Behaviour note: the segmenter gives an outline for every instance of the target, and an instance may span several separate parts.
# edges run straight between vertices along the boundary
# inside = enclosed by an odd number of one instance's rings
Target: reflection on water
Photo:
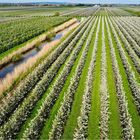
[[[21,59],[15,62],[12,62],[1,69],[0,70],[0,79],[2,79],[8,74],[12,73],[16,67],[23,63],[25,63],[29,58],[33,57],[38,54],[38,53],[42,48],[46,46],[48,42],[44,42],[42,43],[36,48],[34,48],[31,50],[22,55]],[[54,38],[52,38],[52,39],[49,43],[53,41],[60,40],[58,39],[62,38],[63,34],[64,31],[68,29],[66,29],[56,34]]]

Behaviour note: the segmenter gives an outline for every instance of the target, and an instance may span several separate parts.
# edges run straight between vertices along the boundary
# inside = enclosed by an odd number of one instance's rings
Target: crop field
[[[68,20],[70,18],[64,17],[31,17],[33,18],[23,19],[22,19],[5,23],[1,23],[0,26],[0,31],[1,29],[0,36],[0,54],[3,53],[8,50],[36,36],[46,31],[51,28],[51,27],[56,26]]]
[[[85,7],[87,8],[83,8],[75,10],[68,12],[67,12],[61,15],[64,16],[64,15],[67,16],[65,15],[69,16],[67,15],[76,16],[91,16],[96,14],[96,12],[100,9],[97,7]]]
[[[21,64],[21,69],[24,69],[24,73],[18,74],[16,70],[16,78],[9,74],[10,80],[7,87],[2,91],[2,87],[6,77],[0,80],[0,140],[20,139],[43,140],[47,139],[52,140],[57,140],[61,139],[66,140],[78,140],[87,139],[91,140],[104,139],[120,139],[129,140],[140,139],[140,17],[137,16],[130,12],[118,7],[86,7],[75,9],[71,10],[59,16],[41,17],[33,17],[0,23],[0,62],[8,58],[7,51],[14,49],[14,53],[18,52],[17,46],[45,32],[53,29],[57,26],[63,24],[59,32],[67,31],[67,33],[61,38],[57,44],[51,46],[52,48],[43,53],[35,62],[28,65],[24,68]],[[1,66],[3,70],[6,66]],[[38,45],[36,49],[39,49],[39,43]],[[8,64],[12,62],[9,60]]]
[[[122,9],[130,13],[132,13],[132,14],[140,17],[140,6],[136,7],[134,6],[130,6],[132,7],[122,7]]]
[[[134,14],[132,14],[132,13],[127,11],[120,8],[114,7],[111,7],[107,8],[107,9],[110,15],[117,16],[134,16]]]
[[[0,17],[23,17],[38,16],[50,16],[55,14],[55,12],[60,12],[60,14],[76,10],[80,9],[84,9],[83,8],[77,7],[70,7],[66,6],[66,7],[61,6],[59,7],[51,6],[46,8],[45,6],[40,7],[36,6],[37,7],[30,6],[26,7],[27,6],[23,7],[0,7]]]

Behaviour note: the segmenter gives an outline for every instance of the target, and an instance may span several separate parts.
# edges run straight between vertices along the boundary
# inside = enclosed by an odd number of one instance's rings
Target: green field
[[[140,31],[140,18],[133,12],[132,12],[125,7],[103,7],[69,7],[69,11],[64,7],[55,8],[49,7],[48,13],[54,13],[58,11],[63,15],[46,17],[33,17],[4,22],[0,23],[1,32],[0,34],[2,42],[0,46],[5,45],[6,49],[0,53],[1,60],[3,59],[2,55],[14,48],[13,52],[17,51],[16,47],[25,43],[34,37],[51,29],[55,26],[59,25],[73,18],[73,17],[77,18],[79,23],[74,29],[70,30],[52,50],[44,56],[42,56],[35,65],[29,69],[27,68],[25,76],[19,74],[17,83],[10,86],[3,98],[0,98],[1,102],[0,105],[1,109],[0,114],[0,139],[38,139],[42,140],[44,139],[55,140],[62,139],[67,140],[76,139],[74,140],[83,139],[95,140],[100,139],[122,139],[127,140],[136,139],[140,139]],[[12,11],[19,15],[32,13],[32,7],[14,8],[6,8],[4,13],[4,8],[0,8],[0,15],[5,15]],[[13,44],[8,49],[6,43],[8,42],[13,43],[9,40],[20,34],[24,36],[31,34],[31,36],[19,43]],[[38,9],[40,13],[45,12],[45,8],[35,9],[36,12]],[[11,26],[14,36],[8,30]],[[24,30],[20,32],[16,31],[18,29]],[[22,13],[27,8],[27,13]],[[62,14],[66,12],[66,16]],[[43,23],[48,23],[47,26]],[[31,33],[28,29],[31,29]]]

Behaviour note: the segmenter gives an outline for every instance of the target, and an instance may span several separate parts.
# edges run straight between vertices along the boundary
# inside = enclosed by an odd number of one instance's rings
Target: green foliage
[[[55,38],[56,33],[54,31],[50,31],[50,33],[46,36],[46,40],[50,41],[54,36]]]
[[[61,13],[57,12],[53,15],[56,16],[60,16],[60,14]]]
[[[68,17],[34,17],[26,19],[21,19],[17,21],[13,21],[5,23],[1,23],[0,26],[0,47],[0,53],[2,53],[20,44],[25,42],[34,37],[44,32],[45,32],[51,28],[60,24],[69,19]]]
[[[20,54],[17,55],[12,58],[12,62],[15,62],[21,59],[22,55]]]
[[[140,95],[140,87],[139,70],[140,66],[138,45],[139,41],[139,17],[114,17],[117,15],[123,15],[130,14],[120,9],[111,7],[113,8],[102,8],[97,12],[96,17],[84,18],[80,26],[61,44],[47,57],[37,62],[40,63],[30,71],[29,75],[24,78],[11,89],[14,91],[8,91],[6,97],[4,98],[5,104],[3,104],[0,114],[0,123],[2,126],[0,128],[3,138],[12,138],[19,139],[23,138],[36,139],[77,139],[81,137],[84,139],[104,139],[102,134],[105,134],[106,139],[139,139],[140,135],[139,131],[140,127],[140,117],[138,113],[140,113],[140,101],[139,103]],[[32,23],[38,30],[51,28],[52,27],[41,22],[48,18],[41,19],[36,17],[31,19],[40,19],[40,24]],[[49,18],[54,20],[51,24],[55,25],[56,19],[60,20],[58,24],[67,19],[57,15],[57,12],[56,15]],[[45,38],[48,40],[55,36],[55,33],[50,31],[50,34]],[[85,9],[82,14],[86,11],[89,15],[93,9],[88,9],[90,13]],[[16,56],[13,60],[18,60],[21,56]],[[107,117],[103,114],[105,110]],[[129,28],[134,28],[130,32]],[[12,23],[11,31],[14,25]],[[36,48],[40,43],[38,41]],[[97,19],[92,21],[92,18]],[[3,31],[0,35],[4,34]]]

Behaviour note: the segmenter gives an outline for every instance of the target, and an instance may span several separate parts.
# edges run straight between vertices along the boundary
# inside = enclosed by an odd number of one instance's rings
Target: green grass
[[[22,137],[23,134],[26,128],[29,127],[29,124],[32,119],[36,116],[37,112],[37,111],[40,107],[45,98],[47,97],[51,89],[51,88],[57,79],[60,73],[61,73],[65,66],[67,61],[68,61],[68,60],[70,56],[66,59],[65,63],[60,67],[60,68],[57,74],[49,86],[49,87],[45,93],[44,93],[42,97],[38,102],[35,107],[32,111],[31,114],[26,121],[22,127],[17,137],[18,138]]]
[[[139,82],[140,84],[140,76],[136,69],[136,67],[135,67],[133,62],[131,58],[127,52],[128,52],[124,45],[123,41],[120,39],[122,46],[124,49],[126,53],[125,54],[127,58],[127,59],[129,62],[135,75],[137,82]],[[118,36],[120,35],[118,34],[117,32]],[[120,38],[120,37],[119,36],[119,38]],[[130,46],[131,46],[131,45],[130,44]]]
[[[97,49],[95,67],[93,75],[93,87],[91,99],[91,110],[89,115],[88,130],[88,139],[91,140],[100,139],[100,117],[101,113],[100,111],[101,105],[100,107],[101,102],[100,95],[101,75],[102,53],[102,20],[101,20],[99,33]],[[122,135],[121,133],[122,129],[120,121],[120,115],[116,90],[115,79],[113,70],[112,61],[109,44],[107,30],[105,23],[105,42],[106,48],[107,70],[107,83],[109,95],[109,130],[108,139],[121,139]],[[64,132],[62,138],[68,140],[73,138],[74,131],[77,126],[77,119],[80,114],[81,107],[82,103],[82,98],[87,84],[85,84],[91,59],[92,58],[92,54],[95,38],[97,34],[97,26],[99,23],[99,19],[96,25],[95,31],[90,44],[86,60],[80,79],[79,84],[74,96],[74,100],[72,105],[71,112],[64,127]],[[140,139],[140,117],[137,111],[136,105],[135,105],[131,89],[129,83],[128,78],[119,53],[119,49],[117,48],[117,44],[113,35],[112,29],[110,25],[109,26],[111,33],[112,39],[117,61],[118,61],[118,67],[121,76],[126,97],[128,104],[128,110],[130,115],[132,119],[132,124],[135,130],[134,133],[135,139]],[[76,59],[61,91],[54,105],[51,110],[49,115],[45,122],[43,127],[40,133],[40,139],[49,139],[49,132],[51,131],[53,122],[60,108],[66,94],[72,78],[75,73],[78,64],[83,53],[86,41],[85,41]],[[22,137],[24,132],[30,125],[31,120],[37,115],[37,111],[41,106],[44,101],[47,97],[51,90],[54,84],[58,79],[58,77],[65,67],[72,53],[68,57],[60,68],[57,74],[53,79],[46,91],[39,100],[36,104],[25,122],[22,126],[16,138],[19,139]],[[123,49],[124,49],[126,57],[128,58],[129,63],[132,67],[132,69],[136,75],[136,79],[140,84],[140,76],[137,71],[129,55],[121,38],[117,34],[121,43]],[[29,74],[45,57],[49,56],[49,53],[46,53],[46,56],[41,58],[32,68],[28,70],[26,74]],[[106,16],[108,14],[102,8],[96,15]],[[50,52],[50,53],[58,46],[57,44]],[[66,35],[63,39],[67,37],[72,31]],[[19,77],[18,82],[21,80]],[[23,80],[23,75],[21,75],[21,76]],[[0,60],[1,58],[3,56],[0,56]],[[15,85],[14,83],[13,89]],[[13,48],[14,49],[17,47]]]
[[[81,54],[81,52],[77,59],[67,79],[61,92],[58,99],[55,104],[50,113],[50,115],[48,119],[47,119],[43,128],[41,132],[40,140],[41,139],[48,139],[49,137],[49,133],[52,128],[53,120],[54,120],[57,113],[60,107],[62,102],[63,102],[64,95],[65,95],[69,85],[70,85],[70,81],[73,74],[75,73],[76,67],[79,61]]]
[[[98,44],[97,48],[98,46],[96,57],[95,71],[93,77],[94,75],[93,90],[91,100],[91,111],[89,115],[88,132],[88,139],[92,139],[90,140],[96,139],[100,139],[100,128],[99,130],[100,122],[100,83],[101,83],[100,81],[101,77],[100,73],[101,69],[101,59],[102,45],[102,41],[101,37],[102,35],[101,28],[102,22],[100,25],[99,37]]]
[[[134,102],[132,94],[128,81],[126,73],[122,63],[122,61],[119,54],[118,50],[116,46],[115,39],[113,38],[113,34],[112,37],[115,48],[115,51],[117,58],[116,58],[118,62],[119,66],[120,73],[122,78],[124,90],[125,90],[127,102],[128,102],[128,106],[129,114],[131,115],[132,121],[133,126],[135,130],[134,133],[135,139],[140,139],[140,132],[139,134],[140,126],[140,116],[138,114],[135,103]]]
[[[37,103],[31,113],[28,117],[24,124],[23,124],[21,129],[20,130],[20,131],[17,136],[18,139],[22,137],[24,132],[27,127],[29,127],[29,124],[34,117],[36,116],[37,112],[37,110],[41,107],[42,103],[44,100],[48,95],[51,89],[51,88],[57,79],[59,75],[64,68],[65,67],[65,63],[67,62],[67,60],[69,57],[66,59],[66,62],[61,66],[58,72],[58,73],[50,84],[47,90],[43,95],[41,98]]]
[[[109,127],[109,139],[120,139],[121,137],[121,127],[119,117],[119,111],[117,97],[115,82],[114,75],[113,71],[112,62],[110,51],[109,43],[107,38],[108,38],[107,32],[107,28],[105,26],[105,35],[106,45],[106,49],[107,65],[107,82],[108,86],[109,98],[109,110],[110,114]]]
[[[51,90],[51,88],[57,79],[59,75],[64,68],[65,67],[65,63],[67,62],[69,57],[65,60],[67,61],[61,66],[58,72],[58,73],[50,84],[47,90],[43,95],[39,101],[37,103],[31,113],[28,117],[24,124],[23,124],[21,129],[17,136],[18,139],[22,137],[24,132],[27,127],[29,127],[31,120],[35,117],[38,112],[37,110],[41,107],[42,103],[42,101],[43,103],[45,99],[48,95]]]
[[[86,82],[87,75],[88,73],[88,69],[90,64],[93,48],[94,41],[95,37],[95,32],[91,42],[88,53],[86,61],[81,77],[77,90],[74,97],[74,100],[72,108],[71,113],[69,116],[68,120],[65,127],[64,132],[62,139],[73,139],[73,135],[74,131],[77,126],[77,119],[80,114],[81,107],[82,103],[82,99],[85,89],[86,85],[85,81]],[[97,29],[97,26],[96,27]]]
[[[63,100],[63,98],[67,91],[68,87],[70,84],[71,78],[74,74],[77,66],[79,62],[81,56],[84,48],[85,47],[85,43],[84,43],[83,47],[84,46],[81,50],[80,54],[79,54],[75,63],[72,69],[72,70],[69,75],[62,90],[58,99],[56,103],[51,111],[49,118],[47,119],[43,129],[41,133],[40,139],[48,139],[49,137],[49,133],[52,128],[52,124],[54,119],[55,119],[55,115],[56,115],[61,105],[61,103]]]

